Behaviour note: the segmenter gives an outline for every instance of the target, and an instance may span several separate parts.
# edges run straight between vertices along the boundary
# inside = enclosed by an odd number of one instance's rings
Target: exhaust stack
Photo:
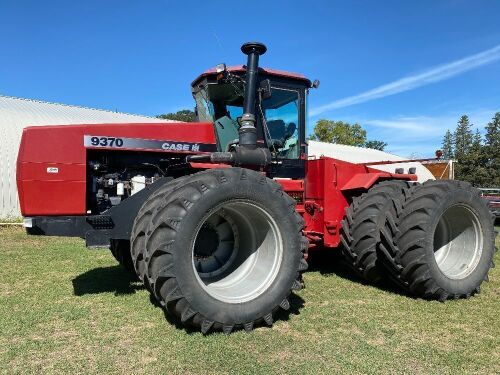
[[[263,168],[270,164],[272,160],[271,154],[268,148],[262,147],[257,147],[256,113],[255,109],[258,90],[258,69],[259,57],[267,51],[267,47],[263,44],[258,42],[247,42],[242,45],[241,50],[247,57],[245,90],[244,95],[244,111],[241,121],[241,125],[238,131],[239,139],[239,143],[235,150],[231,152],[215,152],[208,155],[192,155],[187,157],[187,162],[206,162],[235,165],[240,166],[250,166]]]
[[[259,56],[264,54],[267,50],[266,46],[264,44],[257,42],[248,42],[242,45],[241,50],[243,53],[247,55],[246,76],[246,85],[244,97],[244,112],[242,116],[242,123],[239,132],[239,146],[250,149],[256,149],[257,135],[255,124],[255,103],[257,92]]]

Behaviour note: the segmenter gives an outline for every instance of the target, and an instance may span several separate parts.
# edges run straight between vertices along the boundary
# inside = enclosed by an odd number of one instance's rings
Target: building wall
[[[424,162],[425,167],[433,174],[435,178],[439,180],[442,179],[454,179],[454,160],[444,160],[442,161],[428,162]]]
[[[20,216],[16,182],[16,160],[23,128],[27,126],[82,124],[116,123],[151,122],[170,122],[150,117],[72,106],[4,96],[0,96],[0,219]]]

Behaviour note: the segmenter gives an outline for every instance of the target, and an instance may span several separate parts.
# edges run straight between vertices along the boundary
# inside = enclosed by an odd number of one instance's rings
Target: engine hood
[[[27,127],[23,132],[17,162],[17,182],[21,211],[24,216],[47,215],[82,215],[86,213],[87,176],[87,156],[92,153],[103,151],[108,154],[125,152],[129,155],[148,153],[165,153],[165,155],[193,154],[216,151],[216,140],[212,123],[127,123],[125,124],[89,124]]]
[[[212,123],[119,123],[117,124],[87,124],[28,127],[24,129],[19,154],[19,161],[77,163],[85,163],[86,149],[101,149],[118,150],[186,153],[187,154],[209,152],[216,151],[216,140]]]

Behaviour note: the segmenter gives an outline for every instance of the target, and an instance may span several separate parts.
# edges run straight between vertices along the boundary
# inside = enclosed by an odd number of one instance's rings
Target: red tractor
[[[247,56],[247,66],[227,68],[222,64],[200,75],[191,85],[199,123],[112,124],[29,127],[24,130],[18,158],[17,179],[20,202],[28,234],[37,235],[73,236],[84,238],[88,247],[109,247],[120,263],[134,272],[163,307],[185,325],[191,325],[205,332],[221,330],[227,334],[236,329],[250,330],[257,324],[271,325],[279,309],[290,309],[289,295],[303,286],[301,275],[307,268],[307,250],[328,251],[341,250],[356,273],[373,282],[387,277],[409,292],[422,298],[443,300],[467,297],[477,293],[491,266],[494,250],[494,229],[491,215],[477,190],[460,181],[429,181],[418,185],[415,169],[390,171],[378,169],[376,163],[352,163],[329,157],[308,158],[308,145],[305,136],[308,89],[317,85],[301,75],[258,67],[259,57],[267,51],[261,43],[245,43],[241,49]]]

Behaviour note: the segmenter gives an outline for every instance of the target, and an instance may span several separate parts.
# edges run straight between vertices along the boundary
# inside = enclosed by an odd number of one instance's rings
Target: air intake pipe
[[[247,57],[245,90],[244,95],[244,112],[241,119],[241,125],[238,132],[239,138],[239,143],[233,152],[215,152],[209,155],[197,155],[189,156],[187,160],[191,162],[201,161],[209,161],[212,163],[218,163],[264,167],[271,162],[271,154],[267,148],[257,148],[257,142],[256,115],[255,107],[258,87],[258,69],[259,57],[267,51],[267,47],[263,44],[258,42],[247,42],[242,45],[241,50]]]

